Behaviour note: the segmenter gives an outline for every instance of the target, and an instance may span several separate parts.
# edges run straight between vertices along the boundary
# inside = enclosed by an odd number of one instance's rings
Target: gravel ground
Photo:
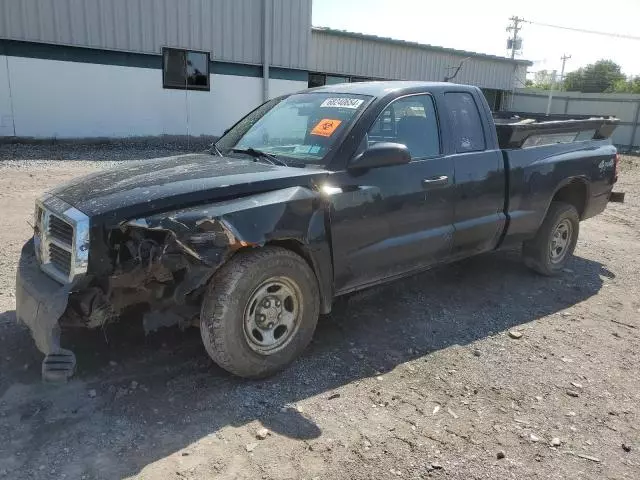
[[[69,384],[54,386],[40,384],[40,356],[26,330],[15,323],[14,274],[20,248],[31,232],[27,223],[36,196],[48,187],[109,164],[90,160],[136,158],[135,152],[112,157],[105,151],[59,148],[54,155],[83,161],[50,161],[47,146],[23,147],[13,160],[0,145],[0,194],[3,227],[0,231],[0,439],[0,478],[59,479],[146,478],[177,479],[387,479],[392,478],[511,479],[640,479],[640,226],[640,161],[627,156],[618,190],[627,192],[626,204],[611,204],[604,214],[583,223],[576,253],[564,275],[554,280],[534,275],[522,265],[518,252],[503,252],[477,257],[355,296],[345,306],[320,322],[314,341],[303,357],[283,373],[264,381],[246,381],[228,375],[209,361],[196,330],[181,332],[168,329],[145,339],[133,324],[102,332],[78,332],[68,338],[78,355],[79,373]],[[173,154],[172,148],[153,151],[154,155]]]
[[[168,137],[137,137],[130,139],[115,140],[109,139],[96,139],[91,143],[83,143],[71,140],[54,142],[50,141],[41,141],[37,143],[0,143],[0,161],[5,161],[6,165],[25,166],[24,160],[50,160],[97,161],[107,162],[106,167],[113,164],[109,162],[140,159],[147,159],[206,150],[217,137],[206,136],[196,137],[166,136]]]

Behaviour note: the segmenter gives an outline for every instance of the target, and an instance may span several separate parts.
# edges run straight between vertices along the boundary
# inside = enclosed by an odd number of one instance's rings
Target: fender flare
[[[564,179],[556,186],[552,194],[549,198],[543,215],[540,224],[543,222],[547,215],[552,202],[560,190],[561,190],[572,183],[580,182],[585,188],[585,192],[584,205],[586,210],[587,203],[590,196],[591,186],[589,181],[587,177],[583,176],[573,176]],[[540,226],[538,224],[538,229]]]

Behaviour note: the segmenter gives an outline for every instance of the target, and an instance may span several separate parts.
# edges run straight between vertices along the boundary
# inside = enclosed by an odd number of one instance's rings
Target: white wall
[[[211,92],[162,89],[162,70],[15,57],[7,57],[15,124],[15,135],[23,137],[56,138],[154,136],[163,134],[180,135],[218,135],[262,102],[262,78],[211,74]],[[270,95],[275,96],[306,88],[306,82],[270,79]],[[3,69],[6,62],[0,62],[0,116],[7,108],[8,89],[3,83]],[[0,126],[0,135],[13,135],[13,125],[10,130]]]
[[[269,79],[269,97],[274,98],[285,94],[297,92],[308,88],[308,81],[298,81],[275,79]]]
[[[14,135],[12,110],[11,103],[8,72],[7,67],[7,57],[0,55],[0,136],[10,136]]]

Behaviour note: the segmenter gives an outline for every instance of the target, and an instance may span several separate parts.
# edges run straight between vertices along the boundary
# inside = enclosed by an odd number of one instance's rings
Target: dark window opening
[[[316,73],[309,73],[308,87],[311,88],[323,86],[325,85],[326,81],[325,75]]]
[[[336,75],[326,75],[326,84],[329,85],[334,85],[344,83],[348,83],[350,82],[350,78],[348,77]]]
[[[308,83],[308,87],[311,88],[318,87],[326,85],[333,85],[342,83],[363,82],[371,81],[375,80],[371,78],[350,76],[333,75],[321,73],[309,73]]]
[[[209,67],[210,61],[208,52],[200,52],[169,48],[163,48],[163,87],[172,89],[201,90],[210,91],[210,76]]]
[[[482,92],[486,99],[489,106],[492,111],[499,111],[501,107],[502,97],[503,92],[501,90],[493,89],[484,89],[483,87]]]

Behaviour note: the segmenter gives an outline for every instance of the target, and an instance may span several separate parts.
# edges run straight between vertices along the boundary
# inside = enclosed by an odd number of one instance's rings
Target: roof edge
[[[533,62],[527,60],[515,59],[493,55],[432,45],[380,36],[355,32],[344,30],[333,29],[328,27],[312,26],[312,31],[331,34],[345,37],[361,39],[387,43],[423,49],[426,50],[437,51],[473,57],[510,63],[514,63],[528,66],[532,66]]]

